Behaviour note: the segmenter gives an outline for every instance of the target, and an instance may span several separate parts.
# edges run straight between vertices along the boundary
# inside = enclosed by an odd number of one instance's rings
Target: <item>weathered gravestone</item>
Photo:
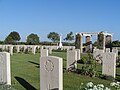
[[[20,48],[18,44],[16,47],[17,49],[17,53],[21,52],[20,51]]]
[[[101,63],[102,58],[102,54],[105,52],[103,51],[104,50],[94,49],[93,54],[94,59],[95,58],[98,63]]]
[[[13,54],[13,46],[9,46],[9,52],[12,56]]]
[[[69,71],[75,71],[77,68],[77,51],[75,50],[70,50],[68,51],[67,52],[67,68],[65,68]]]
[[[5,83],[3,84],[11,85],[11,78],[10,65],[10,53],[4,52],[0,52],[0,83]]]
[[[112,51],[114,53],[116,53],[116,57],[118,57],[118,49],[117,48],[113,48]]]
[[[41,57],[45,57],[48,56],[48,50],[46,49],[41,49]]]
[[[105,51],[106,52],[110,52],[110,48],[106,48]]]
[[[63,90],[63,62],[62,58],[61,58],[54,56],[47,56],[45,57],[41,57],[40,60],[40,90]]]
[[[52,48],[48,48],[49,55],[50,54],[52,54]]]
[[[111,52],[112,53],[105,53],[101,56],[103,56],[102,59],[103,62],[102,67],[102,74],[113,76],[115,79],[116,69],[116,54]]]
[[[80,49],[75,49],[77,52],[77,60],[80,60]]]
[[[32,46],[32,53],[35,54],[36,52],[36,46]]]

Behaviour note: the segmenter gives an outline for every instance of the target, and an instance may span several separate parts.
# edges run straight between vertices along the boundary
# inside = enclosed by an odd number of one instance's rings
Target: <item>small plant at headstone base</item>
[[[107,75],[103,74],[102,75],[101,73],[100,78],[103,79],[111,81],[115,81],[115,78],[112,76]]]

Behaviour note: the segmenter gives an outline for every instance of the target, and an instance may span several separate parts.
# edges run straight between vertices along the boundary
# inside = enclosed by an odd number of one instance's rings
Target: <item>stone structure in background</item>
[[[5,83],[3,84],[11,85],[11,75],[10,62],[10,53],[6,52],[0,52],[0,83]]]
[[[9,52],[12,56],[13,54],[13,46],[11,46],[13,45],[9,46]]]
[[[97,42],[99,47],[96,48],[103,49],[105,51],[106,46],[107,48],[111,48],[111,46],[112,34],[105,32],[83,32],[81,33],[76,33],[76,37],[75,46],[76,49],[80,49],[81,53],[83,52],[83,49],[85,47],[85,52],[87,52],[89,50],[93,51],[92,50],[92,37],[93,35],[97,35],[98,36],[97,39],[98,37]],[[84,35],[86,38],[85,46],[83,48],[83,39]]]
[[[63,59],[55,56],[47,56],[45,57],[41,57],[40,60],[40,90],[63,90]]]

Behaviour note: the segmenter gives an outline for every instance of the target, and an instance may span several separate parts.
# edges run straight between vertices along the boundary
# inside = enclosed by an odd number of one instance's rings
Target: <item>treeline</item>
[[[47,38],[51,40],[51,42],[47,42],[47,41],[40,42],[40,37],[36,34],[32,33],[28,35],[26,41],[24,42],[19,41],[21,40],[21,37],[19,33],[15,31],[11,32],[10,33],[8,36],[7,35],[4,41],[0,41],[0,44],[7,44],[18,45],[22,45],[20,44],[25,45],[57,45],[59,43],[60,39],[60,35],[59,34],[55,32],[50,32],[48,35],[47,33]],[[73,47],[74,43],[70,42],[75,39],[74,38],[73,32],[69,32],[71,33],[68,33],[64,39],[64,41],[69,41],[67,42],[62,42],[64,46],[65,45],[68,46],[68,45],[72,45]]]

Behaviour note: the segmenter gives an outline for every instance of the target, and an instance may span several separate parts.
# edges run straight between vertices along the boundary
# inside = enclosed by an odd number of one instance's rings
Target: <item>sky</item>
[[[113,35],[113,40],[120,40],[120,14],[120,0],[0,0],[0,40],[4,40],[5,38],[10,32],[15,31],[19,32],[19,33],[21,37],[21,41],[26,41],[27,36],[32,33],[36,34],[40,37],[40,41],[50,41],[47,39],[47,35],[51,32],[56,32],[63,35],[62,36],[63,40],[67,34],[72,31],[74,34],[78,32],[98,32],[103,31],[114,34]]]

